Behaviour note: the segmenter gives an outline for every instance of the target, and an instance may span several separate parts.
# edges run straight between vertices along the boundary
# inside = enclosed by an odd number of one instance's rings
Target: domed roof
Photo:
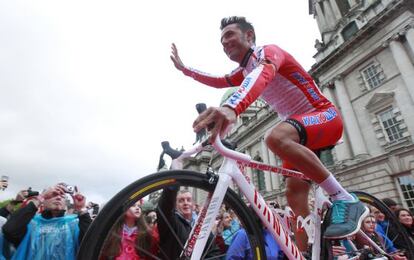
[[[223,95],[220,102],[220,106],[222,106],[227,100],[239,87],[232,87],[228,89]]]

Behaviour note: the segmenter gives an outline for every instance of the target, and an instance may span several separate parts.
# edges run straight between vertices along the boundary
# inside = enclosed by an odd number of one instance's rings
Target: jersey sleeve
[[[270,81],[274,78],[275,74],[275,69],[274,65],[270,64],[261,64],[255,69],[250,73],[245,78],[241,85],[226,102],[224,105],[229,107],[233,109],[238,116],[245,111],[249,105],[255,101],[259,97]]]
[[[264,47],[261,53],[259,53],[258,60],[259,65],[251,72],[247,75],[237,91],[235,91],[232,96],[228,99],[224,105],[229,107],[233,109],[237,115],[243,113],[248,107],[252,103],[258,98],[270,82],[274,79],[276,75],[276,71],[283,65],[285,58],[283,51],[275,45],[271,45]]]
[[[212,87],[217,88],[223,88],[235,86],[239,86],[242,82],[244,78],[243,72],[243,68],[241,67],[238,68],[229,74],[228,74],[224,76],[214,76],[197,70],[189,67],[185,67],[183,71],[183,73],[187,76],[191,77],[199,82]]]

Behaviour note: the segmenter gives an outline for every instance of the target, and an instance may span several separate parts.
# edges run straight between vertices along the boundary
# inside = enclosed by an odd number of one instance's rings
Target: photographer
[[[0,182],[0,190],[5,190],[8,186],[8,178],[9,180],[8,176],[3,175],[2,177],[1,175]]]
[[[39,193],[35,191],[32,191],[30,187],[28,189],[19,191],[16,195],[15,199],[11,199],[0,203],[2,205],[0,208],[0,216],[5,218],[8,219],[8,218],[13,212],[21,207],[23,201],[29,197],[33,196],[37,196]]]
[[[16,252],[14,256],[17,259],[75,259],[77,247],[88,227],[91,222],[91,219],[85,207],[85,197],[79,193],[75,193],[71,186],[67,186],[63,184],[58,184],[49,188],[37,196],[28,198],[29,201],[26,206],[18,210],[12,214],[7,222],[3,227],[3,231],[5,238],[16,246]],[[78,214],[64,215],[67,209],[66,202],[66,194],[70,194],[73,198],[75,210]],[[40,207],[42,213],[37,213]]]

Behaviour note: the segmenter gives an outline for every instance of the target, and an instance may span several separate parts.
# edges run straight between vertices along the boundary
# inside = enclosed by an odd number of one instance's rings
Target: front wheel
[[[125,229],[122,228],[128,210],[139,201],[143,210],[137,222],[138,230],[136,239],[129,251],[145,259],[177,259],[187,242],[190,230],[181,229],[188,226],[176,223],[185,220],[176,214],[174,205],[162,203],[167,199],[162,196],[162,192],[168,192],[177,188],[190,191],[193,199],[193,206],[198,205],[202,206],[207,197],[215,190],[216,181],[208,175],[184,170],[174,170],[151,174],[134,182],[122,190],[106,204],[90,226],[81,243],[77,259],[114,259],[121,253],[120,249],[124,238]],[[253,259],[266,259],[262,233],[257,222],[251,218],[251,212],[235,192],[228,188],[222,206],[222,211],[231,214],[233,221],[245,230],[247,242],[236,250],[232,250],[233,254],[244,257],[250,254]],[[202,259],[225,259],[230,243],[237,231],[235,227],[221,237],[211,234],[204,250]],[[141,220],[151,208],[155,209],[157,221],[152,223],[148,218],[145,223]],[[168,208],[173,209],[174,218],[165,217],[164,213],[169,213],[163,209]],[[175,204],[175,198],[167,198],[171,203]]]

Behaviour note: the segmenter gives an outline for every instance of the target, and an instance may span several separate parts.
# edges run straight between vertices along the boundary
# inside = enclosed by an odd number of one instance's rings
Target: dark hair
[[[400,208],[396,210],[395,213],[395,215],[398,219],[399,217],[399,216],[401,212],[401,211],[405,211],[408,212],[411,217],[414,217],[413,213],[408,209],[406,208]]]
[[[253,25],[249,22],[247,21],[245,17],[239,16],[231,16],[229,17],[223,18],[221,21],[220,29],[222,30],[227,26],[231,24],[237,24],[243,33],[249,30],[252,30],[253,32],[253,42],[254,44],[256,40],[255,31]]]
[[[388,206],[389,207],[398,205],[397,204],[393,199],[389,198],[385,198],[381,200],[383,201],[382,202]]]
[[[121,254],[121,244],[123,228],[125,217],[125,212],[123,216],[116,222],[112,228],[110,233],[106,240],[101,254],[102,254],[103,259],[113,259]],[[141,217],[137,218],[135,223],[138,228],[138,233],[135,242],[135,249],[138,255],[144,259],[147,259],[147,256],[145,255],[145,251],[150,252],[153,241],[152,232],[150,228],[147,224],[142,214]],[[138,249],[142,250],[143,252],[136,250]]]

